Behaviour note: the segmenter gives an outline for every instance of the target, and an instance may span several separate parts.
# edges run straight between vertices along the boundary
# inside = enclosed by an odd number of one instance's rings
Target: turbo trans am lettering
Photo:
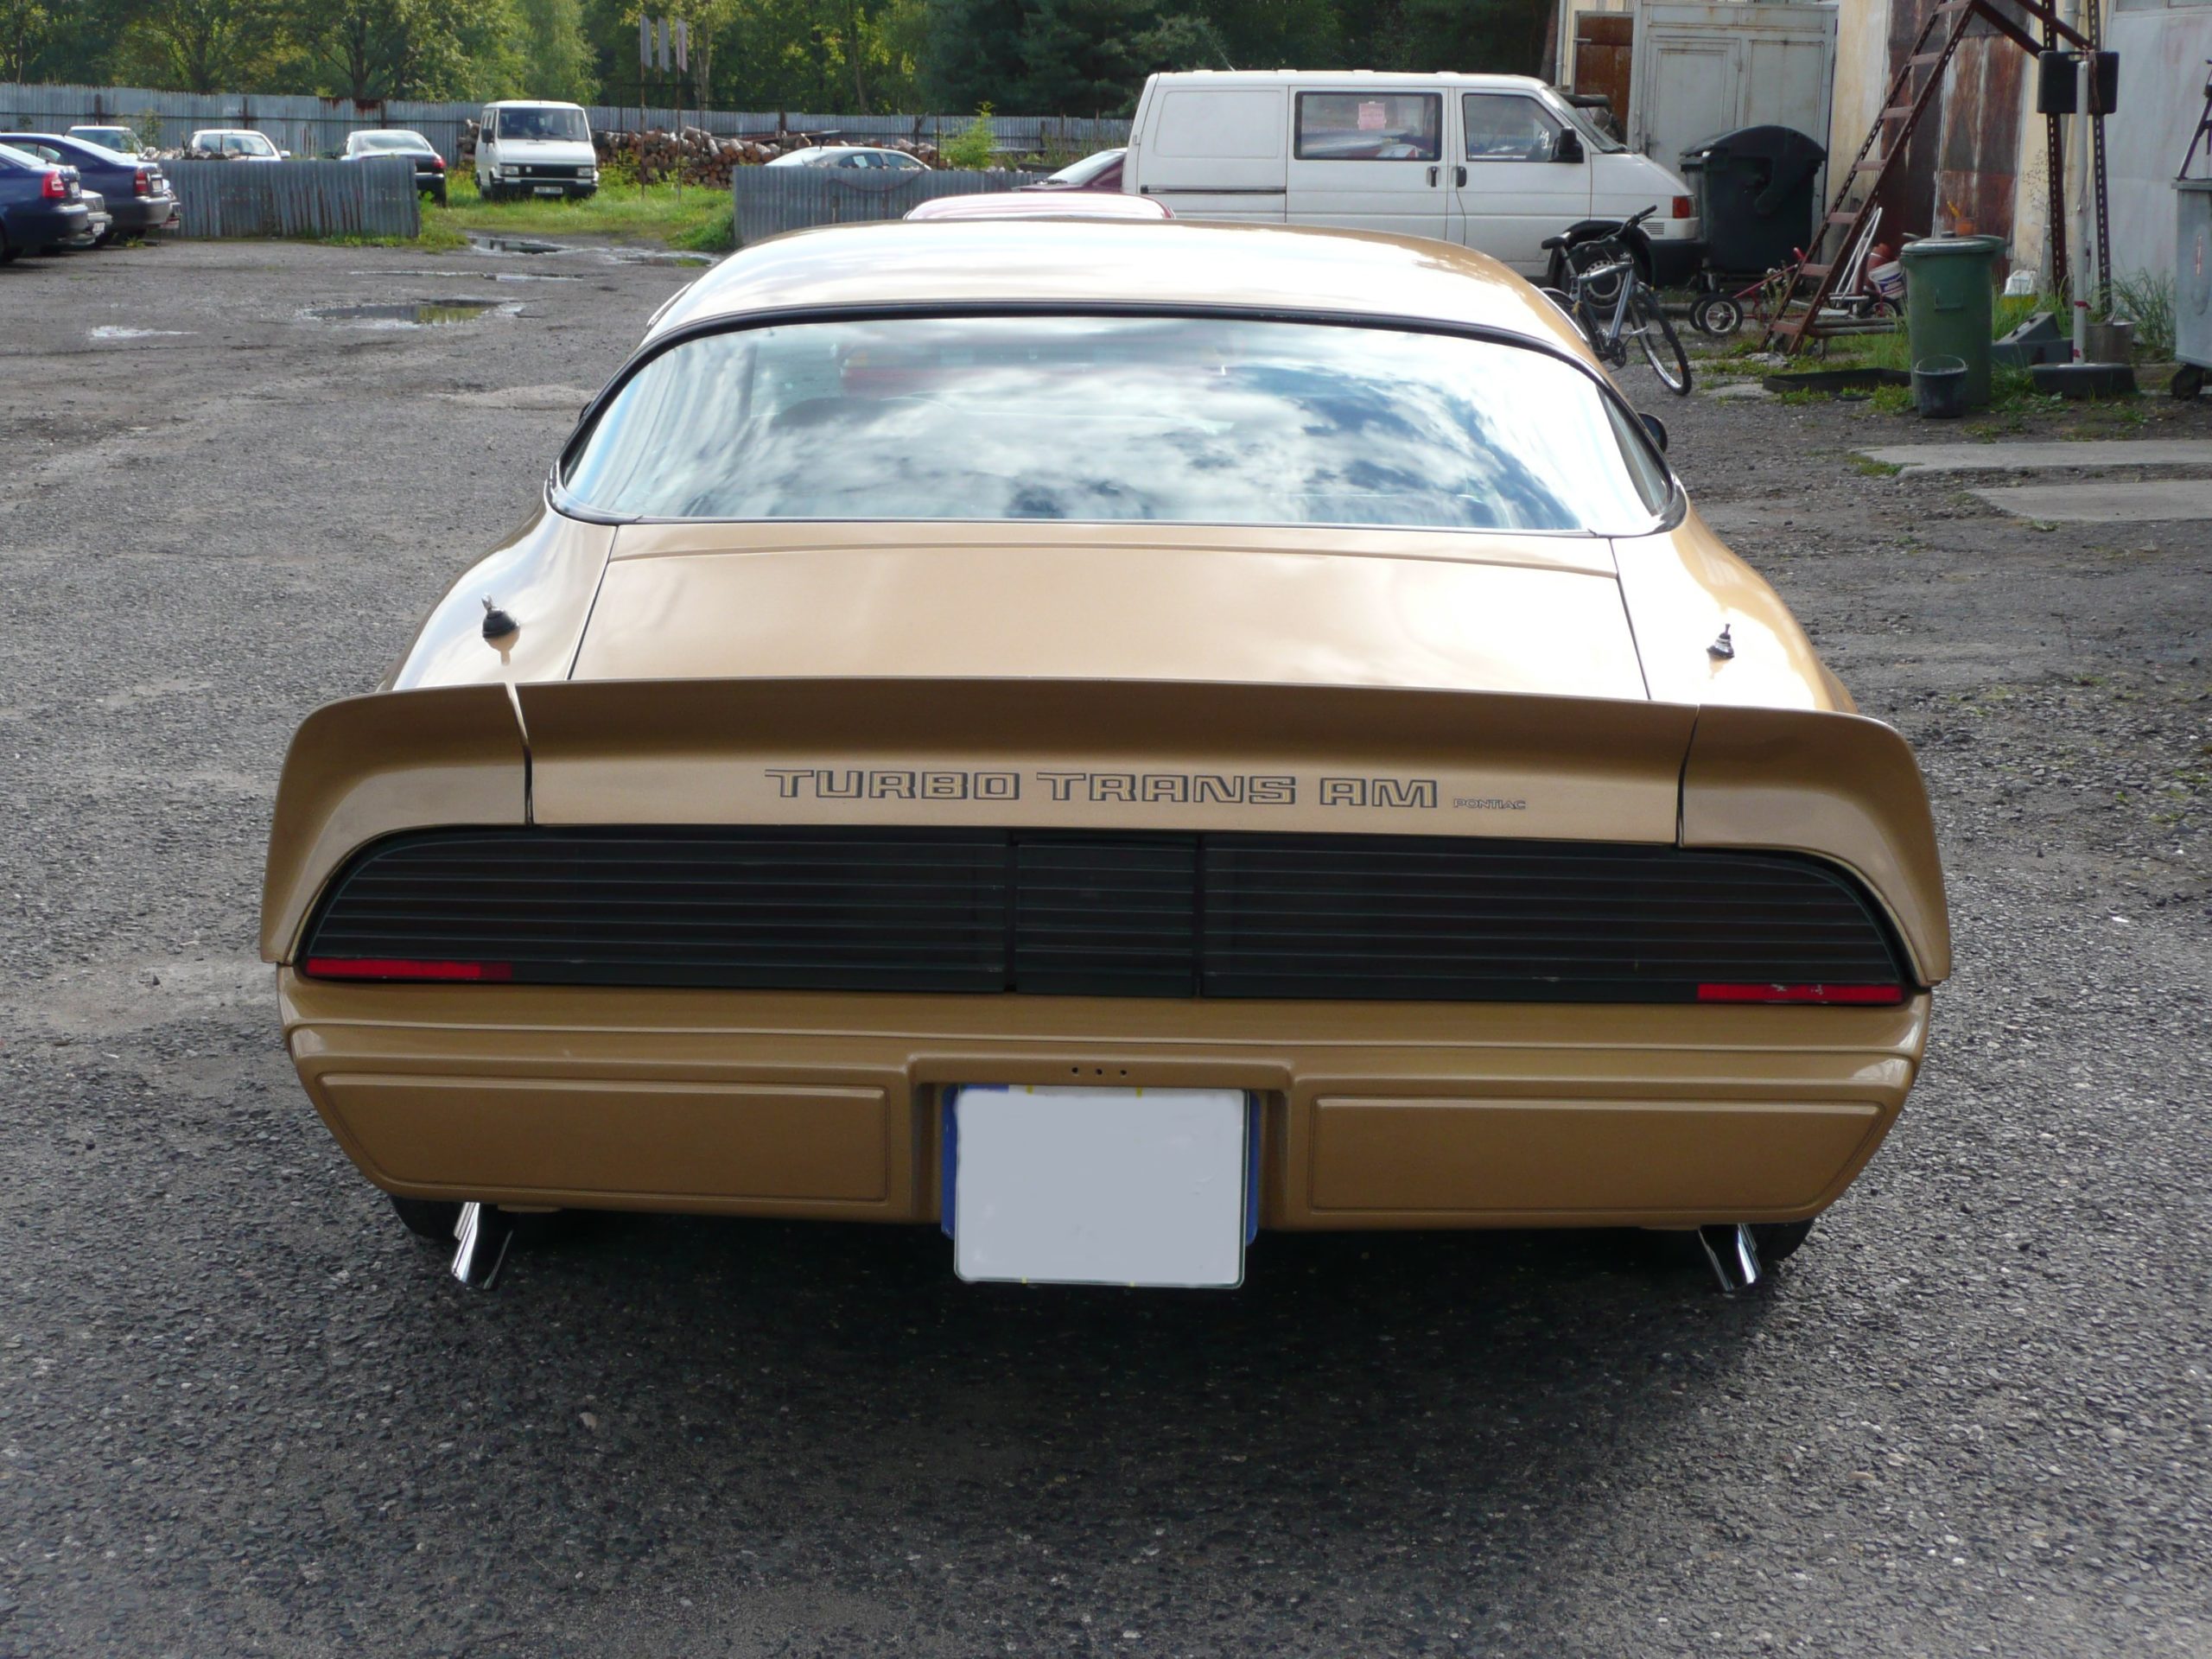
[[[1051,771],[896,769],[811,767],[765,769],[782,799],[1015,802],[1026,798],[1058,804],[1295,806],[1304,798],[1325,808],[1434,809],[1440,803],[1440,785],[1434,779],[1328,775],[1313,780],[1273,773]]]

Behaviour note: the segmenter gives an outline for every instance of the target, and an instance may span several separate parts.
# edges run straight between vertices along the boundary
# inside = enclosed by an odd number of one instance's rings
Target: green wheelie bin
[[[1994,264],[2005,245],[2002,238],[1983,236],[1924,238],[1904,246],[1901,254],[1907,283],[1906,321],[1910,360],[1916,365],[1934,359],[1955,358],[1966,364],[1966,403],[1974,408],[1989,404],[1993,325]]]

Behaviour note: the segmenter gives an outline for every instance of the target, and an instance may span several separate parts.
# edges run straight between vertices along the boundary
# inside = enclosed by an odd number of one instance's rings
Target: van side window
[[[1297,99],[1295,156],[1302,160],[1404,160],[1435,162],[1440,156],[1441,94],[1434,93],[1351,92],[1300,92]]]
[[[1512,93],[1468,93],[1463,104],[1467,160],[1473,162],[1525,161],[1550,162],[1557,156],[1560,128],[1532,99]]]

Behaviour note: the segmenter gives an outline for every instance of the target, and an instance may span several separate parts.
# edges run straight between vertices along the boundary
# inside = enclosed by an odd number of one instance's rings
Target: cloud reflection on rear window
[[[1199,318],[990,317],[804,323],[715,334],[676,346],[639,371],[600,420],[563,481],[578,502],[614,517],[668,519],[903,519],[1131,521],[1633,533],[1649,528],[1667,494],[1663,476],[1589,377],[1535,350],[1464,338],[1313,324]]]

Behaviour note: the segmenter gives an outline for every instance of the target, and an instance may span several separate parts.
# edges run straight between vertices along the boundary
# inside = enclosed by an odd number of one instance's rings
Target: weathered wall
[[[2107,122],[2107,173],[2113,264],[2115,272],[2148,271],[2172,276],[2175,265],[2176,200],[2171,184],[2203,106],[2207,60],[2212,58],[2212,3],[2120,10],[2107,21],[2107,44],[2122,55],[2119,110]]]

